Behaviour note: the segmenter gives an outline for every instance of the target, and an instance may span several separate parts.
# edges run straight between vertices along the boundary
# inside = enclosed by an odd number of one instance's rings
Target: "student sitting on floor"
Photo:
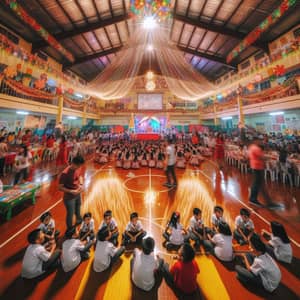
[[[141,162],[141,166],[144,167],[148,166],[147,156],[146,152],[144,152]]]
[[[89,212],[88,212],[84,214],[82,223],[81,224],[79,234],[80,240],[85,240],[89,241],[89,240],[93,241],[95,239],[95,235],[94,231],[95,231],[94,219],[92,218],[92,214]]]
[[[130,243],[141,243],[143,238],[146,236],[146,232],[143,229],[141,221],[138,218],[138,213],[136,212],[134,212],[130,214],[130,221],[127,225],[125,231],[123,235],[122,245],[125,246]]]
[[[235,225],[236,227],[234,231],[234,237],[237,242],[241,245],[247,244],[249,238],[254,231],[254,224],[252,220],[250,218],[250,212],[248,209],[242,208],[240,210],[240,215],[236,217],[235,221]]]
[[[157,162],[156,164],[156,168],[161,169],[165,168],[164,167],[164,158],[165,160],[163,152],[160,150],[158,154]]]
[[[140,164],[138,160],[138,155],[136,154],[135,153],[134,158],[132,162],[132,169],[140,169]]]
[[[150,237],[145,238],[147,239],[143,239],[142,246],[142,251],[138,249],[134,249],[133,257],[131,261],[131,277],[134,284],[139,288],[145,291],[150,291],[154,287],[155,283],[155,275],[159,270],[163,263],[163,260],[159,258],[155,258],[153,253],[155,245],[154,239]]]
[[[155,167],[156,163],[155,159],[154,158],[154,154],[152,151],[150,154],[149,164],[148,162],[148,167],[152,168]]]
[[[118,238],[119,234],[118,227],[116,221],[112,216],[112,212],[111,210],[107,210],[104,214],[104,219],[99,227],[99,230],[103,228],[104,227],[108,227],[109,231],[111,232],[111,236],[109,241],[113,243],[116,247],[118,243]]]
[[[245,267],[237,265],[235,268],[237,273],[237,278],[246,285],[251,284],[254,286],[261,286],[266,290],[270,292],[274,291],[278,286],[280,282],[281,278],[281,273],[279,268],[276,263],[272,258],[266,251],[266,246],[261,240],[259,236],[254,232],[250,238],[250,242],[252,247],[256,253],[256,256],[250,253],[244,254],[243,255]]]
[[[194,259],[195,253],[193,249],[190,244],[186,243],[179,248],[177,260],[171,267],[170,270],[168,264],[164,264],[162,272],[163,272],[164,277],[169,285],[185,295],[190,295],[195,293],[198,289],[197,279],[197,275],[200,271],[197,263]]]
[[[79,236],[77,232],[75,227],[68,228],[65,234],[66,240],[63,242],[62,247],[62,257],[61,261],[63,270],[67,272],[74,270],[80,263],[82,259],[88,259],[89,257],[89,252],[90,248],[93,244],[92,240],[88,242],[86,241],[80,241],[78,238]]]
[[[40,219],[41,223],[38,227],[44,234],[45,240],[45,242],[56,239],[59,235],[61,233],[57,230],[55,230],[55,222],[50,212],[45,212],[45,213],[41,215]]]
[[[222,207],[220,206],[215,206],[214,209],[214,213],[212,215],[211,219],[212,227],[212,231],[216,232],[220,222],[225,222],[225,219],[223,217],[223,213],[224,211]]]
[[[271,225],[271,229],[272,233],[267,232],[266,230],[262,230],[262,233],[265,238],[269,241],[267,246],[266,244],[266,250],[271,256],[276,258],[279,262],[280,261],[287,263],[291,263],[292,262],[293,254],[291,244],[284,227],[281,223],[272,220]]]
[[[206,237],[204,226],[201,216],[202,216],[202,213],[200,209],[198,208],[194,208],[193,211],[193,215],[190,220],[189,232],[189,236],[192,240],[196,241],[195,242],[194,246],[196,251],[199,251],[201,242],[203,245],[203,241]]]
[[[191,155],[190,162],[189,160],[190,165],[195,166],[199,166],[199,159],[197,154],[195,150],[193,150],[193,154]]]
[[[116,165],[117,168],[121,168],[123,164],[122,161],[122,152],[120,151],[117,156]]]
[[[23,259],[22,266],[21,277],[25,278],[30,279],[37,277],[44,273],[44,272],[52,270],[58,266],[59,264],[60,251],[56,250],[56,244],[53,242],[49,242],[48,246],[43,246],[44,240],[44,234],[40,229],[36,229],[29,233],[27,239],[30,244],[27,248]]]
[[[185,229],[184,229],[182,224],[180,224],[180,213],[178,212],[173,212],[164,233],[163,232],[163,236],[166,240],[166,246],[167,250],[178,249],[183,243],[188,241],[190,239],[189,238]]]
[[[218,227],[217,229],[218,233],[216,233],[212,238],[209,233],[207,234],[208,240],[204,241],[204,245],[206,249],[213,253],[216,257],[222,261],[232,261],[233,259],[232,235],[232,234],[231,230],[229,226],[226,222],[220,222]]]
[[[99,230],[97,236],[98,240],[96,246],[95,255],[94,257],[93,268],[95,272],[101,272],[105,270],[114,263],[115,263],[120,256],[124,253],[125,249],[125,247],[116,248],[109,240],[111,239],[111,233],[108,229],[107,227],[103,227],[103,228]]]
[[[131,155],[129,150],[128,150],[125,155],[123,162],[123,169],[130,169],[131,167]]]
[[[182,169],[186,168],[186,161],[183,153],[180,149],[180,151],[178,151],[177,156],[177,162],[176,164],[177,168],[181,168]]]

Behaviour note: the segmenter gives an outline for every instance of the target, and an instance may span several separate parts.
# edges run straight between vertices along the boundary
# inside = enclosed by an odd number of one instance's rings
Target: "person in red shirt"
[[[264,180],[264,153],[261,145],[261,141],[257,137],[249,147],[249,156],[250,166],[252,170],[253,174],[253,178],[250,195],[249,203],[260,207],[264,206],[257,199],[259,192],[261,192],[264,198],[267,203],[267,206],[271,209],[275,209],[281,207],[281,206],[273,202],[272,201],[265,187]]]
[[[164,276],[166,281],[175,291],[175,293],[186,295],[193,295],[199,293],[199,288],[197,282],[197,276],[200,271],[197,263],[194,259],[195,255],[195,252],[191,245],[185,242],[180,248],[178,252],[178,260],[171,266],[170,271],[167,264],[164,264],[162,272]]]
[[[63,198],[66,209],[67,214],[66,215],[66,222],[67,228],[71,228],[73,225],[73,217],[75,213],[76,219],[76,224],[80,224],[82,221],[81,214],[80,209],[81,211],[81,193],[83,190],[83,177],[80,169],[84,163],[84,159],[80,156],[77,156],[73,158],[71,165],[66,168],[62,173],[59,179],[59,190],[65,193],[64,194]]]
[[[31,130],[26,130],[25,133],[22,138],[22,144],[28,147],[29,145],[30,147],[31,139],[32,135]]]
[[[220,171],[223,167],[224,161],[224,152],[225,154],[224,147],[224,139],[221,133],[218,133],[216,140],[215,151],[215,158],[219,166]]]

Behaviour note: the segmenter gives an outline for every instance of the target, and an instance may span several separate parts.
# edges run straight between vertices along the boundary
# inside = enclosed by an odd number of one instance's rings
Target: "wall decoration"
[[[284,0],[269,16],[256,27],[228,54],[226,59],[227,63],[229,63],[234,59],[241,53],[251,45],[258,39],[260,38],[260,36],[279,20],[290,8],[300,0]]]
[[[71,62],[75,62],[74,56],[59,43],[51,34],[34,19],[16,2],[18,1],[10,0],[6,0],[6,2],[18,17],[24,22],[28,25],[39,35],[51,46],[59,52]]]

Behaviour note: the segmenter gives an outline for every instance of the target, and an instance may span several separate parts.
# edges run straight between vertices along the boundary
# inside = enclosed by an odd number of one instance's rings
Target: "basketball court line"
[[[270,226],[270,222],[258,213],[252,208],[239,199],[238,198],[232,191],[228,190],[225,191],[232,196],[232,197],[249,210],[264,222],[268,225]],[[198,169],[197,171],[201,173],[203,175],[211,182],[213,182],[212,178],[210,177],[205,173],[202,170]],[[290,241],[299,248],[300,248],[300,243],[299,243],[290,237],[289,236]]]

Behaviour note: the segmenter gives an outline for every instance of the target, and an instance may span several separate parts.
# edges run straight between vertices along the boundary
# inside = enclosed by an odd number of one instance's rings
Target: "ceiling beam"
[[[192,48],[187,48],[183,46],[177,46],[178,49],[182,51],[193,55],[196,56],[207,59],[208,60],[216,62],[221,64],[227,66],[227,67],[235,70],[237,67],[234,65],[226,63],[226,61],[224,58],[213,55],[195,50],[191,49]]]
[[[115,53],[122,49],[123,46],[118,46],[107,50],[99,51],[85,56],[77,57],[74,63],[68,63],[64,64],[63,69],[71,68],[72,67],[79,64],[84,63],[91,60],[111,54]]]
[[[88,32],[99,29],[100,28],[104,28],[107,26],[120,22],[128,20],[130,18],[129,14],[124,14],[126,15],[116,16],[109,19],[101,20],[100,20],[94,23],[89,23],[88,25],[68,31],[63,32],[53,35],[58,41],[69,38]],[[42,41],[33,44],[33,49],[35,52],[49,45],[46,42]]]
[[[219,33],[225,35],[241,40],[245,38],[248,35],[241,32],[227,28],[226,28],[222,25],[209,24],[199,20],[188,18],[184,16],[177,14],[174,13],[173,16],[174,20],[177,20],[188,24],[194,26],[213,32]],[[266,52],[268,52],[268,47],[267,43],[266,43],[257,42],[252,45],[254,46],[261,49]]]

